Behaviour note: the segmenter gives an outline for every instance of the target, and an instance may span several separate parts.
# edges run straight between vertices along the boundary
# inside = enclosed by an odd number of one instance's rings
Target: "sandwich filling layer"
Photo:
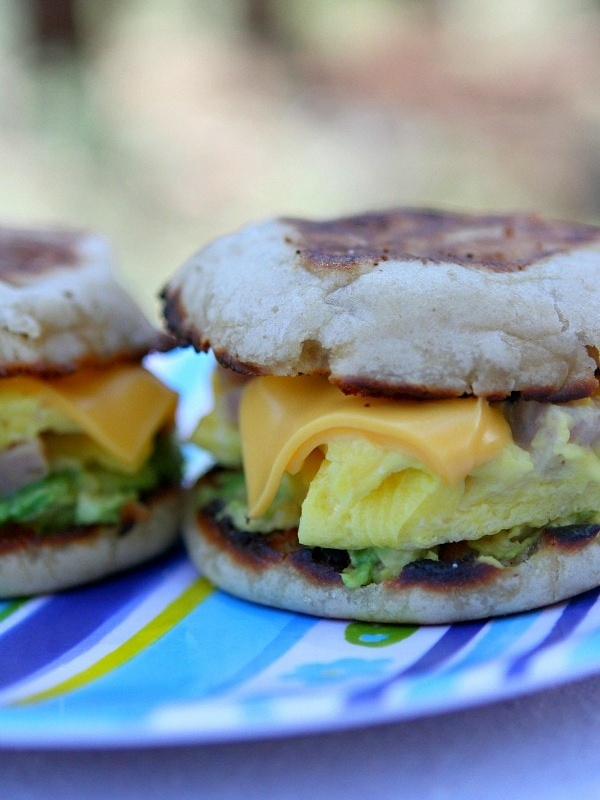
[[[397,576],[406,564],[421,558],[438,559],[442,550],[463,552],[500,568],[527,557],[544,528],[600,522],[600,399],[595,397],[558,405],[518,399],[495,403],[467,398],[451,401],[403,403],[346,397],[321,379],[311,379],[310,391],[302,392],[302,379],[252,378],[241,392],[240,434],[245,480],[221,477],[219,490],[226,501],[221,513],[230,516],[236,528],[257,531],[297,528],[299,544],[311,548],[331,548],[348,551],[350,564],[342,577],[349,587]],[[199,444],[211,447],[218,438],[213,417],[201,422],[195,438]],[[225,418],[217,396],[223,439],[231,443],[236,428],[234,417]],[[198,496],[201,504],[214,499],[214,481]],[[342,410],[352,402],[354,418],[352,426]],[[232,446],[228,466],[235,467]],[[384,431],[382,421],[391,426]]]
[[[161,487],[178,483],[181,468],[179,452],[172,435],[177,396],[138,364],[122,363],[111,367],[80,370],[67,376],[50,379],[28,375],[0,379],[0,524],[24,526],[41,533],[94,524],[116,524],[141,512],[136,506],[146,495]]]

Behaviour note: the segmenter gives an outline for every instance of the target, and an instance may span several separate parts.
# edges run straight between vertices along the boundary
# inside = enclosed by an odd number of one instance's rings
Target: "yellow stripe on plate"
[[[174,628],[181,620],[214,591],[213,585],[203,577],[194,581],[177,599],[173,601],[153,619],[117,648],[100,659],[85,670],[62,681],[50,688],[30,695],[17,701],[14,705],[28,705],[56,697],[76,690],[102,677],[130,660]]]

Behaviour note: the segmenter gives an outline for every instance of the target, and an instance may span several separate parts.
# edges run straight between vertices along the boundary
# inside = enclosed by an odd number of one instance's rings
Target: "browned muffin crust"
[[[378,266],[379,262],[421,260],[425,263],[451,262],[456,265],[495,272],[523,271],[533,267],[541,260],[597,240],[599,236],[598,229],[590,225],[558,220],[547,220],[537,215],[524,213],[471,215],[446,211],[410,209],[394,209],[321,221],[287,217],[281,220],[295,230],[288,240],[308,270],[346,270],[364,266]]]
[[[314,220],[284,217],[251,224],[208,244],[186,262],[162,292],[166,323],[180,343],[204,351],[212,349],[220,364],[246,375],[324,375],[345,393],[400,398],[440,399],[472,395],[498,400],[517,394],[531,400],[562,402],[590,396],[598,389],[598,357],[600,326],[595,310],[600,300],[600,228],[522,213],[470,214],[422,209],[400,208],[327,220]]]

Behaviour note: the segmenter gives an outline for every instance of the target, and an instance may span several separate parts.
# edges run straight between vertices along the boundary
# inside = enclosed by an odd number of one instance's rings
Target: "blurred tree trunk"
[[[244,0],[244,17],[246,31],[254,41],[262,45],[266,45],[278,49],[284,45],[283,36],[274,0]]]
[[[32,31],[34,46],[39,57],[44,58],[59,49],[75,57],[80,56],[82,43],[80,29],[77,24],[76,13],[76,0],[30,0]]]

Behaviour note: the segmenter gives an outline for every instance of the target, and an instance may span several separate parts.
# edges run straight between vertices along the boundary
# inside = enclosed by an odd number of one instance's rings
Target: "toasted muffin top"
[[[80,366],[106,363],[114,360],[139,358],[160,343],[160,337],[131,297],[118,283],[112,271],[112,255],[105,239],[96,234],[55,228],[25,229],[0,227],[0,376],[24,372],[55,374],[70,371]]]
[[[398,397],[450,397],[472,395],[501,399],[515,392],[532,399],[558,401],[580,398],[596,392],[600,323],[596,310],[600,295],[600,228],[525,214],[471,214],[415,209],[396,209],[322,221],[281,217],[250,224],[205,246],[182,266],[162,292],[166,322],[181,344],[190,343],[200,350],[212,348],[220,362],[243,373],[283,375],[324,374],[345,392]]]

